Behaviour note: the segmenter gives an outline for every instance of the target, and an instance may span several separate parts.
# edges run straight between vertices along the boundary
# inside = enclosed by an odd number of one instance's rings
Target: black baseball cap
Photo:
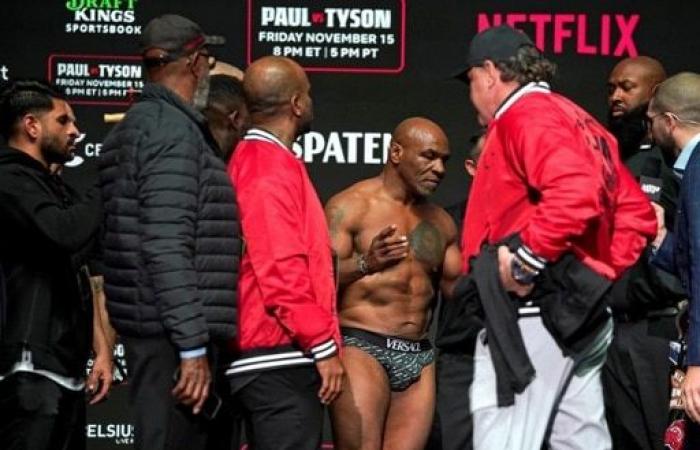
[[[477,34],[470,43],[466,61],[454,75],[457,78],[463,79],[471,68],[482,65],[487,59],[496,62],[505,61],[512,57],[516,56],[519,49],[526,46],[535,48],[535,46],[529,37],[523,32],[515,29],[507,25],[502,25],[489,28]]]
[[[151,20],[145,27],[140,40],[140,49],[142,54],[150,49],[155,48],[165,50],[173,56],[190,54],[206,45],[223,45],[225,42],[225,37],[219,36],[205,35],[199,25],[189,19],[179,15],[173,14],[165,14]]]

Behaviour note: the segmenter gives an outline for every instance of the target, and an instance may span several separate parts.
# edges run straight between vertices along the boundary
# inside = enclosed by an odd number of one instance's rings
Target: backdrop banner
[[[479,31],[504,22],[526,32],[559,69],[553,86],[605,122],[607,76],[616,62],[628,56],[647,55],[660,59],[670,75],[684,70],[700,71],[700,42],[695,33],[700,4],[694,2],[642,0],[584,1],[443,0],[438,2],[399,0],[160,0],[6,0],[1,3],[4,16],[3,37],[0,41],[0,83],[19,77],[46,78],[65,90],[74,108],[81,133],[75,156],[64,172],[69,182],[85,187],[94,180],[103,139],[112,126],[104,121],[104,114],[124,112],[144,82],[144,72],[138,56],[138,38],[149,19],[164,13],[178,13],[198,22],[207,33],[226,36],[227,44],[217,51],[216,58],[244,69],[252,61],[264,55],[284,55],[295,59],[307,69],[311,81],[315,110],[314,130],[299,139],[293,150],[306,164],[322,201],[359,180],[377,174],[385,160],[392,130],[403,118],[426,115],[446,130],[452,152],[445,179],[433,199],[445,206],[464,200],[468,180],[463,163],[470,137],[479,130],[466,85],[451,77],[464,58],[469,40]],[[104,404],[90,408],[86,431],[90,449],[128,449],[134,439],[124,386],[117,386]]]

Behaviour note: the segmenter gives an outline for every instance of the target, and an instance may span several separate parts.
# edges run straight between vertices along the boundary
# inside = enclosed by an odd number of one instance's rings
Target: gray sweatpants
[[[546,438],[551,449],[607,450],[612,447],[605,417],[600,373],[612,335],[612,319],[589,348],[575,357],[564,357],[556,343],[544,326],[540,316],[522,318],[518,321],[526,348],[536,372],[536,377],[523,393],[516,395],[514,405],[501,408],[497,407],[496,378],[488,346],[483,343],[485,330],[481,331],[476,344],[474,360],[475,365],[474,380],[470,389],[471,407],[474,425],[474,450],[540,450]]]

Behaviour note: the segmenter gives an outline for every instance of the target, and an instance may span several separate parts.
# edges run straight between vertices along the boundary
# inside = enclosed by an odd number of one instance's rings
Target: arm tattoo
[[[409,233],[409,242],[417,259],[433,267],[440,267],[444,256],[445,244],[445,240],[440,231],[432,224],[426,221],[422,221]]]
[[[337,207],[331,209],[330,214],[329,229],[331,237],[335,237],[339,230],[345,214],[343,209]]]

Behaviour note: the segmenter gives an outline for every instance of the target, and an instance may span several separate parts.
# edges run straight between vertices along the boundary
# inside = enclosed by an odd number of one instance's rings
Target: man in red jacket
[[[343,370],[338,354],[341,343],[336,312],[336,291],[334,282],[330,239],[322,206],[303,164],[293,154],[292,145],[296,138],[309,130],[313,115],[310,84],[302,68],[292,60],[280,57],[266,57],[253,62],[246,71],[243,85],[252,127],[237,147],[229,165],[232,183],[236,186],[245,246],[241,262],[239,284],[239,325],[236,345],[240,354],[227,370],[234,396],[242,407],[249,439],[255,449],[319,449],[323,418],[323,405],[331,403],[339,394],[342,386]]]
[[[610,448],[610,438],[605,421],[600,375],[613,327],[606,312],[594,329],[584,330],[593,336],[579,352],[566,351],[560,336],[553,335],[543,320],[547,304],[538,304],[536,295],[544,273],[566,254],[571,254],[596,279],[614,279],[637,259],[648,240],[655,232],[655,218],[649,202],[619,160],[616,140],[587,113],[567,99],[551,92],[548,83],[554,74],[554,66],[542,56],[527,36],[507,26],[499,26],[480,33],[473,39],[462,75],[468,78],[471,99],[482,123],[488,125],[487,136],[467,208],[463,238],[463,262],[467,270],[484,243],[497,244],[516,234],[519,240],[512,252],[505,245],[498,248],[498,264],[502,286],[510,293],[519,317],[517,324],[535,373],[526,388],[516,396],[512,405],[499,407],[496,392],[496,376],[489,343],[483,333],[476,343],[474,380],[471,392],[471,407],[474,417],[474,444],[476,449],[539,449],[546,440],[552,448]]]

